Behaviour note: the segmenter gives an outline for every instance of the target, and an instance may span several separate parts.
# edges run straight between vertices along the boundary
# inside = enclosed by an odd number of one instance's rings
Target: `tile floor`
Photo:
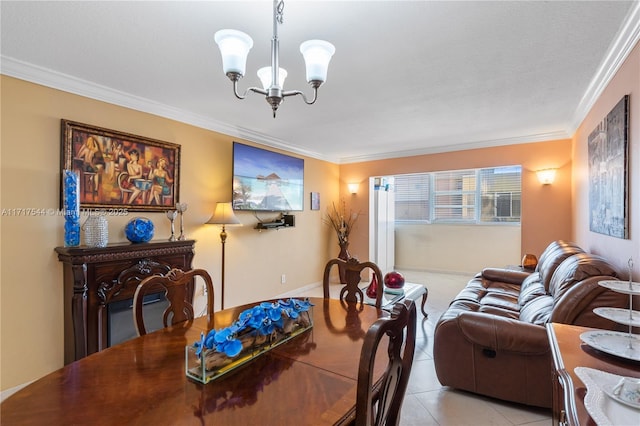
[[[400,426],[453,425],[457,426],[468,425],[480,426],[487,425],[518,425],[545,426],[551,423],[551,411],[497,400],[445,387],[438,382],[435,371],[432,353],[433,330],[438,319],[446,309],[453,298],[472,276],[467,275],[410,271],[402,271],[407,281],[425,284],[430,290],[425,309],[430,314],[426,320],[418,308],[418,327],[415,358],[401,416]],[[314,288],[303,295],[322,297],[322,288]],[[336,285],[334,289],[339,290],[340,285]]]

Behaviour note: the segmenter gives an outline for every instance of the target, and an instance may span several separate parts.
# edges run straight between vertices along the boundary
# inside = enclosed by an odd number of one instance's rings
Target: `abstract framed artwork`
[[[62,143],[61,168],[75,171],[80,177],[79,193],[80,197],[80,207],[86,209],[102,209],[119,208],[131,211],[163,211],[175,209],[179,198],[180,162],[180,145],[106,129],[62,119],[61,123]]]
[[[629,125],[629,95],[625,95],[591,133],[588,138],[590,231],[619,238],[629,239],[629,232],[628,165],[629,159],[628,149]]]

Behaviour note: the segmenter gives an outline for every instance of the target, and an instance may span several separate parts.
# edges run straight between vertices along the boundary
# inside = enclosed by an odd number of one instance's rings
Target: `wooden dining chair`
[[[355,426],[381,426],[398,425],[400,417],[400,413],[409,378],[414,356],[416,333],[416,308],[413,300],[405,300],[394,305],[391,316],[378,319],[369,329],[366,334],[361,352],[358,375]],[[381,342],[386,335],[388,343],[385,357],[381,352],[379,358],[386,359],[387,363],[382,379],[373,387],[375,358],[379,348],[384,349],[385,345],[380,346]]]
[[[164,290],[164,294],[169,304],[165,310],[162,318],[164,327],[186,321],[194,319],[194,311],[192,302],[193,287],[196,277],[201,277],[205,286],[207,301],[207,322],[211,326],[214,306],[214,297],[212,280],[209,274],[203,269],[194,269],[186,271],[175,268],[164,274],[153,275],[142,280],[136,289],[133,299],[133,314],[136,330],[139,336],[145,335],[147,331],[144,323],[143,310],[143,301],[145,294],[160,292]]]
[[[375,307],[381,308],[383,289],[383,279],[381,271],[375,263],[371,262],[360,262],[355,258],[351,258],[346,261],[338,258],[329,261],[325,266],[323,280],[323,286],[324,298],[329,298],[329,289],[330,283],[329,279],[331,270],[334,265],[337,265],[339,270],[344,270],[345,285],[340,292],[339,298],[351,303],[364,302],[364,295],[362,291],[359,287],[362,271],[369,269],[376,275],[379,288],[377,289]]]

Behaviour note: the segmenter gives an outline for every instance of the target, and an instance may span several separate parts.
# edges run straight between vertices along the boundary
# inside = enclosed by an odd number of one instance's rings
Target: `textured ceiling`
[[[304,78],[304,62],[297,48],[302,41],[313,38],[327,39],[337,47],[316,104],[308,107],[298,96],[285,99],[275,120],[263,96],[251,94],[243,102],[233,97],[231,84],[222,72],[221,59],[212,35],[220,28],[233,28],[246,32],[255,40],[240,89],[260,85],[254,71],[269,64],[272,23],[272,1],[154,2],[1,2],[1,73],[181,121],[261,143],[336,162],[345,162],[570,137],[599,92],[639,37],[640,17],[638,2],[610,1],[464,1],[288,1],[284,8],[284,24],[279,29],[282,66],[290,72],[284,89],[311,92]]]

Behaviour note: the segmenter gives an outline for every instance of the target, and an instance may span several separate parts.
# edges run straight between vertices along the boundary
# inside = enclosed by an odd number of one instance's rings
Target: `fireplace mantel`
[[[58,258],[63,263],[65,336],[65,364],[106,348],[108,344],[108,311],[110,303],[132,298],[139,281],[152,274],[165,273],[171,268],[192,269],[195,240],[185,240],[172,242],[164,241],[135,244],[127,243],[115,243],[103,248],[83,247],[55,247]]]

